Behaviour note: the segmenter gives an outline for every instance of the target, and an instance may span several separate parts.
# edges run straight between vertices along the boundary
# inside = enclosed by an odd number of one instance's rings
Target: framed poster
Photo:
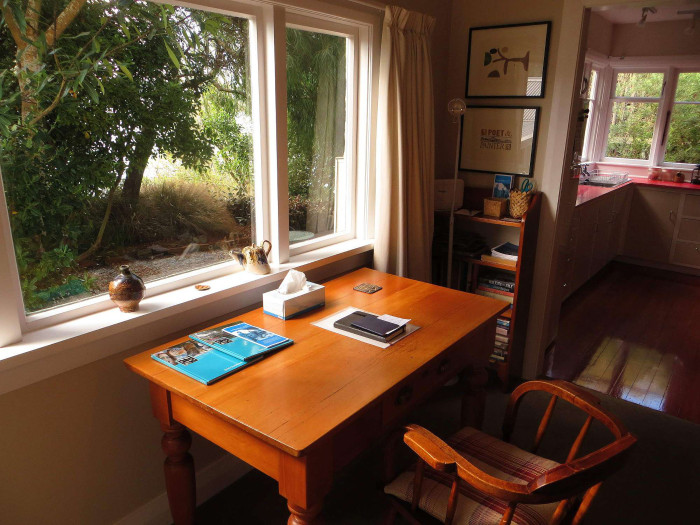
[[[542,98],[544,94],[551,22],[537,22],[525,24],[470,28],[467,72],[466,97],[477,98],[525,97]]]
[[[539,107],[532,107],[467,106],[461,122],[461,143],[459,161],[459,168],[463,170],[514,175],[529,177],[533,175],[535,153],[539,116]]]

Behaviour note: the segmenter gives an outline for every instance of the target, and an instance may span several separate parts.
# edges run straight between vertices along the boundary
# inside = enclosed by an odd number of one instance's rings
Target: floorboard
[[[697,379],[700,373],[700,277],[612,262],[564,303],[556,343],[547,358],[547,377],[570,380],[584,387],[695,422],[700,424],[700,383]]]

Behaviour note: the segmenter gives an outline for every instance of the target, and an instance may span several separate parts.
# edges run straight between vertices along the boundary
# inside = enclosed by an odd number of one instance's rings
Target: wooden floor
[[[620,263],[612,263],[566,301],[563,307],[556,345],[547,357],[547,377],[570,380],[583,386],[700,424],[700,277],[649,269]]]

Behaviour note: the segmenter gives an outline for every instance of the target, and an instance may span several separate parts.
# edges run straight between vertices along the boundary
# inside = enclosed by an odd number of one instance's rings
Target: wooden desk
[[[400,420],[412,407],[461,371],[485,365],[493,346],[496,317],[507,305],[503,302],[369,270],[361,269],[326,283],[326,308],[286,322],[263,313],[261,308],[236,318],[293,339],[295,344],[209,387],[153,361],[150,354],[185,340],[186,336],[125,360],[127,367],[149,380],[153,412],[165,432],[161,445],[166,455],[165,474],[170,507],[176,524],[194,522],[195,497],[193,460],[188,452],[191,440],[187,427],[278,481],[280,494],[288,500],[289,524],[313,523],[331,486],[334,474]],[[309,324],[349,306],[412,319],[421,329],[386,349],[368,345]],[[361,282],[376,283],[384,288],[371,296],[352,289]]]

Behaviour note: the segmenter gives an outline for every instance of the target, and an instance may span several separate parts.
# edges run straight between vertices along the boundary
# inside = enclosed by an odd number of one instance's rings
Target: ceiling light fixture
[[[637,24],[640,27],[644,27],[646,23],[647,17],[649,13],[653,14],[657,13],[657,9],[654,7],[643,7],[642,9],[642,13],[641,18]]]

